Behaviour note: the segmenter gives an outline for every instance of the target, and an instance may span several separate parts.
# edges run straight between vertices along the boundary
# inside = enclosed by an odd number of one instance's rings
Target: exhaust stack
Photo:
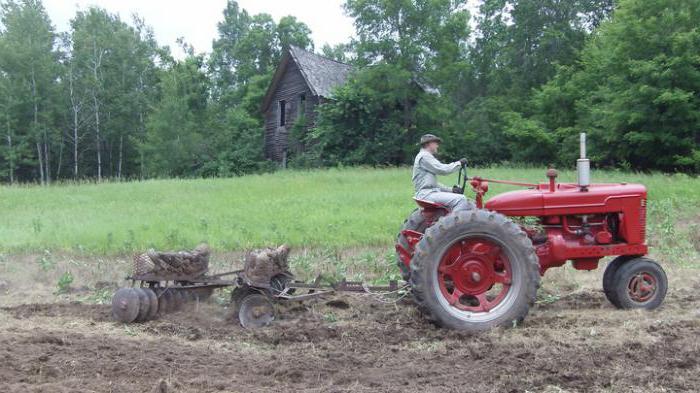
[[[586,133],[580,133],[580,157],[577,161],[578,184],[581,190],[582,191],[586,191],[590,185],[590,160],[586,158]]]

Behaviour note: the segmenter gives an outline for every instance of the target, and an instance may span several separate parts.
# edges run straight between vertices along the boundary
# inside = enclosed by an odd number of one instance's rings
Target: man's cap
[[[420,143],[418,143],[422,146],[430,142],[436,142],[441,143],[442,139],[437,136],[433,134],[424,134],[420,139]]]

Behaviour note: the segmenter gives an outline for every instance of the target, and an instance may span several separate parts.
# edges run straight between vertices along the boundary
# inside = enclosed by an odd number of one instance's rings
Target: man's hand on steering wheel
[[[468,163],[468,160],[465,158],[461,158],[459,161],[462,167],[466,167]]]

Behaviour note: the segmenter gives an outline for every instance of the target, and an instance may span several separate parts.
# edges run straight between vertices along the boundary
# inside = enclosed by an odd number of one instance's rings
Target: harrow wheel
[[[431,319],[441,326],[464,331],[482,331],[497,326],[512,326],[522,321],[534,303],[540,280],[538,260],[530,240],[520,227],[502,215],[482,210],[473,210],[454,213],[441,218],[436,224],[427,229],[425,236],[417,245],[415,254],[411,262],[411,280],[413,295],[420,308]]]
[[[136,320],[139,314],[139,296],[134,288],[121,288],[113,295],[112,302],[112,312],[115,319],[124,323],[130,323]]]
[[[145,289],[141,288],[134,288],[134,292],[135,291],[139,299],[139,303],[138,314],[136,320],[138,322],[142,322],[147,320],[150,313],[151,304],[150,299]]]
[[[615,273],[611,283],[611,290],[612,292],[611,301],[617,308],[624,309],[633,309],[637,308],[651,310],[660,306],[664,299],[667,291],[668,285],[666,274],[660,265],[651,259],[644,257],[640,257],[627,261],[621,265]]]
[[[158,315],[158,310],[159,306],[158,297],[152,289],[148,288],[142,288],[148,297],[150,305],[149,312],[147,316],[147,320],[151,320],[155,319]]]
[[[244,297],[240,304],[238,315],[241,326],[248,329],[264,327],[268,325],[274,320],[275,314],[273,303],[266,295],[259,293],[252,293]]]
[[[241,304],[244,298],[250,295],[255,294],[259,292],[246,285],[242,285],[233,289],[231,293],[231,309],[232,313],[231,318],[238,318]]]

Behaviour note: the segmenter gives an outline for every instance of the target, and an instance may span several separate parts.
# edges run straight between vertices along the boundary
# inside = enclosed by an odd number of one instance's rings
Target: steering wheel
[[[458,177],[457,185],[456,186],[461,188],[463,194],[466,189],[466,183],[468,179],[467,172],[467,168],[466,163],[465,165],[461,165],[459,170]]]

